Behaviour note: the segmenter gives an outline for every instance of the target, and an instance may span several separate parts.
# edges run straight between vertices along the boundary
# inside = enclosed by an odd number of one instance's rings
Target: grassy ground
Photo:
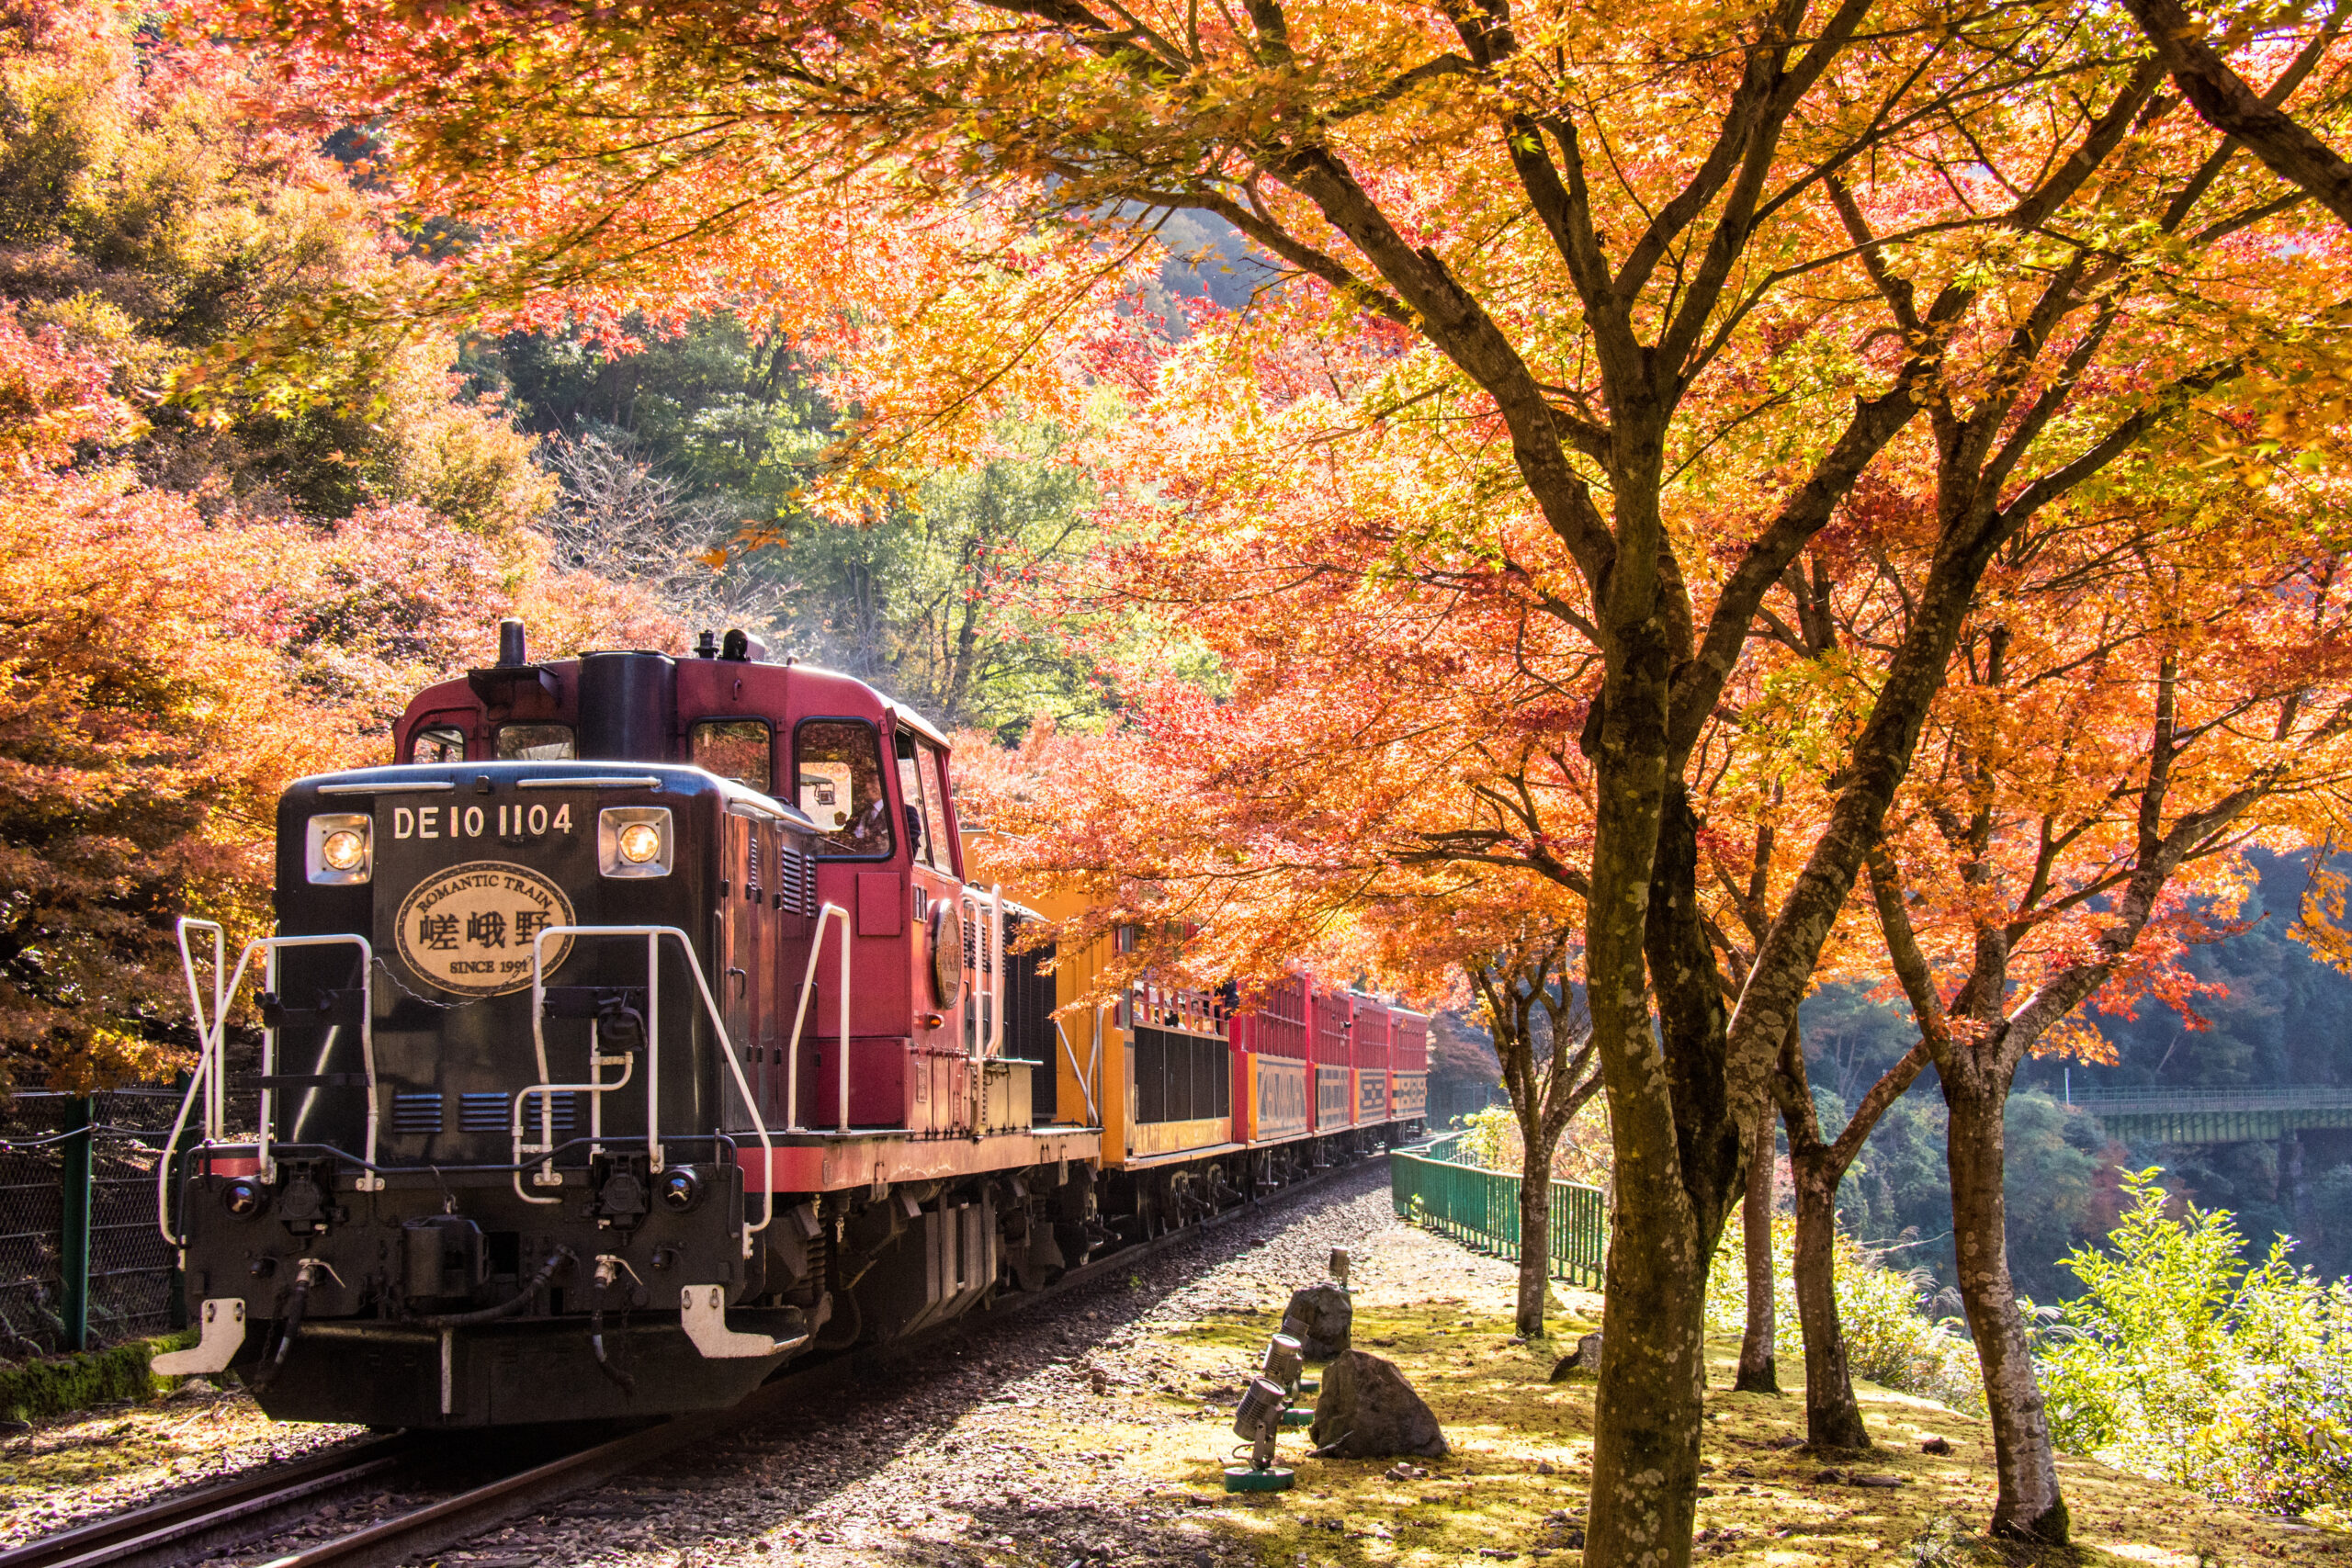
[[[1442,1421],[1454,1451],[1442,1461],[1411,1461],[1427,1474],[1402,1473],[1392,1462],[1306,1460],[1304,1436],[1284,1438],[1298,1489],[1269,1498],[1228,1497],[1220,1487],[1229,1416],[1116,1436],[1126,1468],[1157,1477],[1167,1501],[1185,1506],[1194,1538],[1264,1565],[1451,1565],[1547,1558],[1566,1568],[1577,1562],[1590,1443],[1593,1385],[1547,1382],[1555,1358],[1597,1323],[1599,1297],[1571,1292],[1550,1344],[1512,1344],[1506,1291],[1457,1277],[1430,1288],[1430,1269],[1410,1265],[1431,1237],[1380,1246],[1359,1269],[1355,1345],[1396,1361]],[[1790,1568],[1826,1563],[2022,1562],[1977,1538],[1993,1501],[1992,1455],[1986,1426],[1939,1404],[1863,1384],[1858,1392],[1878,1449],[1860,1455],[1821,1456],[1802,1450],[1802,1392],[1787,1371],[1781,1397],[1728,1393],[1737,1345],[1713,1344],[1698,1516],[1701,1559]],[[2042,1555],[2057,1562],[2199,1568],[2256,1562],[2352,1563],[2352,1534],[2259,1517],[2084,1460],[2060,1464],[2075,1527],[2075,1551]],[[1272,1315],[1233,1316],[1195,1324],[1170,1336],[1173,1354],[1208,1390],[1237,1384],[1277,1325]],[[1921,1451],[1930,1437],[1950,1444],[1948,1455]],[[1855,1484],[1856,1476],[1895,1479],[1893,1486]],[[1502,1281],[1508,1266],[1479,1258]]]

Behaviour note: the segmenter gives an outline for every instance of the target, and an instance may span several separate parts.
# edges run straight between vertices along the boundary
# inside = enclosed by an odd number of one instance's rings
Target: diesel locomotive
[[[1297,973],[1245,1013],[1224,993],[1138,983],[1097,1006],[1095,980],[1119,941],[1064,953],[1021,939],[1038,914],[967,878],[944,735],[850,676],[782,660],[734,630],[682,656],[639,649],[534,662],[520,622],[501,623],[497,661],[419,693],[395,728],[392,762],[297,781],[278,803],[275,934],[232,953],[210,922],[182,920],[181,945],[203,1049],[158,1179],[159,1223],[178,1252],[198,1343],[155,1361],[164,1373],[238,1373],[273,1417],[416,1427],[481,1427],[663,1414],[729,1404],[795,1355],[904,1337],[1419,1129],[1426,1097],[1426,1018]],[[258,996],[258,1048],[225,1024],[240,992]]]

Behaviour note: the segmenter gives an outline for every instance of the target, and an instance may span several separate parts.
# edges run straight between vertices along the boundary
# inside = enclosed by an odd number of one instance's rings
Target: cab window
[[[771,756],[772,738],[768,726],[763,721],[734,719],[697,721],[691,728],[691,757],[693,764],[718,776],[766,794],[773,788]]]
[[[872,726],[858,720],[806,720],[795,732],[796,805],[820,827],[820,853],[831,858],[887,858],[894,852],[895,840],[884,784],[878,736]]]
[[[408,761],[413,764],[454,762],[464,761],[466,740],[465,730],[455,726],[441,724],[421,726],[412,736]]]
[[[513,723],[501,725],[497,730],[497,751],[499,760],[532,761],[574,760],[577,752],[571,726],[548,723]]]
[[[922,843],[915,855],[918,861],[952,874],[954,858],[947,833],[941,750],[935,746],[903,730],[898,734],[899,767],[902,801],[920,814]]]
[[[902,729],[896,734],[896,758],[900,797],[909,831],[913,840],[912,857],[917,864],[939,865],[939,839],[925,810],[925,793],[922,782],[923,761],[920,745],[911,734]]]

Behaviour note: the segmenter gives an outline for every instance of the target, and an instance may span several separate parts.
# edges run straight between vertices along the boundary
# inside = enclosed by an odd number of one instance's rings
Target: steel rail
[[[774,1377],[746,1398],[724,1410],[678,1416],[304,1550],[265,1562],[258,1568],[392,1568],[455,1546],[508,1519],[620,1474],[630,1472],[683,1447],[783,1414],[821,1389],[846,1382],[866,1359],[854,1350]],[[912,1338],[873,1348],[898,1363],[960,1330],[1002,1322],[1124,1270],[1141,1258],[1198,1238],[1202,1233],[1253,1213],[1263,1214],[1351,1170],[1369,1166],[1370,1156],[1304,1177],[1263,1199],[1241,1204],[1073,1269],[1042,1292],[1023,1292],[989,1308],[976,1309]]]
[[[98,1568],[170,1555],[195,1558],[209,1547],[244,1538],[271,1522],[271,1516],[300,1506],[306,1511],[319,1495],[370,1477],[401,1461],[420,1447],[415,1436],[402,1433],[258,1469],[247,1475],[98,1519],[0,1551],[0,1568]]]
[[[662,1459],[677,1449],[785,1414],[815,1393],[846,1382],[875,1356],[898,1363],[960,1332],[994,1325],[1120,1274],[1136,1262],[1254,1214],[1276,1213],[1343,1174],[1366,1168],[1381,1153],[1314,1171],[1273,1191],[1084,1263],[1040,1291],[1017,1292],[900,1342],[842,1352],[782,1371],[744,1399],[722,1410],[671,1417],[261,1563],[268,1568],[394,1568],[477,1536],[495,1525]],[[149,1568],[194,1559],[200,1548],[254,1538],[277,1521],[270,1516],[396,1463],[422,1448],[423,1432],[399,1434],[355,1450],[270,1467],[250,1477],[34,1540],[0,1555],[0,1568]],[[335,1468],[336,1461],[363,1457],[362,1462]]]

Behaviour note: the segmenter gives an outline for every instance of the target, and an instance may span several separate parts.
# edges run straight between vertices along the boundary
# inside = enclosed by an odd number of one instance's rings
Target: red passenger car
[[[1388,1098],[1393,1010],[1374,997],[1352,992],[1353,1027],[1351,1033],[1353,1116],[1358,1125],[1378,1124],[1388,1120]]]
[[[1426,1115],[1430,1017],[1399,1008],[1393,1012],[1392,1060],[1389,1116],[1400,1122],[1415,1122]]]
[[[1311,1050],[1314,1076],[1313,1131],[1318,1135],[1354,1125],[1354,1100],[1349,1038],[1353,1025],[1353,1000],[1351,993],[1341,988],[1313,985],[1310,991]]]
[[[1235,1138],[1256,1144],[1305,1137],[1309,1131],[1308,1060],[1308,981],[1295,974],[1270,989],[1253,1009],[1235,1019],[1236,1106],[1246,1110],[1246,1121],[1238,1114]]]

